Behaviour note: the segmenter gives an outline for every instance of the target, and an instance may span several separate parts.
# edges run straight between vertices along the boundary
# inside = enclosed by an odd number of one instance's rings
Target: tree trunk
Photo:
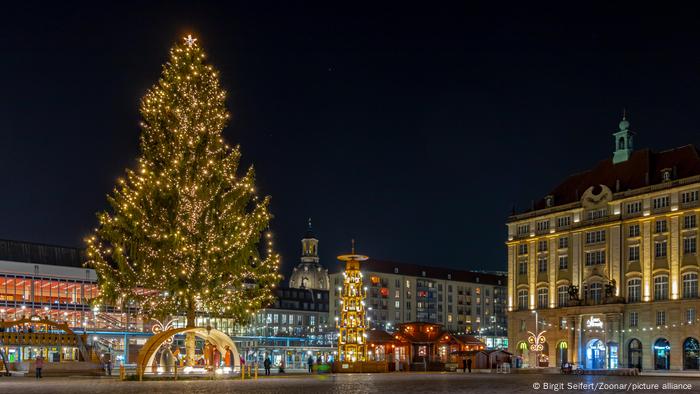
[[[195,332],[187,332],[185,337],[186,359],[186,366],[195,366]],[[195,327],[196,314],[195,313],[195,303],[193,299],[188,300],[187,319],[187,328]]]

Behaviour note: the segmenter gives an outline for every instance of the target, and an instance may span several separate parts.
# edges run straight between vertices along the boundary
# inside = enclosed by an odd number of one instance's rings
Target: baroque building
[[[624,117],[614,135],[614,151],[612,157],[595,165],[592,169],[569,176],[527,211],[511,215],[507,221],[509,339],[512,351],[521,357],[525,365],[560,365],[565,361],[577,363],[587,369],[627,367],[645,369],[698,370],[699,364],[700,323],[695,315],[700,303],[698,296],[697,216],[700,209],[700,156],[696,147],[689,145],[659,152],[633,149],[633,135]],[[538,336],[545,341],[535,341]]]
[[[289,284],[289,288],[324,290],[329,290],[329,279],[328,270],[321,265],[318,253],[318,240],[313,233],[311,223],[311,219],[309,219],[307,231],[302,241],[302,254],[300,262],[293,270]]]

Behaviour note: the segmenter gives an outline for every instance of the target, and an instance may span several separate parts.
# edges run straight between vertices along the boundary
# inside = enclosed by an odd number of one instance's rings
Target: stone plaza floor
[[[451,373],[390,373],[386,374],[352,374],[315,376],[301,375],[277,376],[244,381],[232,380],[146,381],[122,381],[112,378],[81,378],[77,377],[47,378],[37,381],[31,378],[0,378],[0,393],[30,394],[39,393],[63,393],[67,394],[96,393],[141,393],[150,394],[173,393],[268,393],[301,394],[324,393],[332,394],[377,393],[385,394],[394,393],[507,393],[511,394],[544,392],[553,393],[593,392],[612,393],[630,392],[651,393],[700,393],[700,379],[691,377],[655,376],[574,376],[531,374],[475,374]]]

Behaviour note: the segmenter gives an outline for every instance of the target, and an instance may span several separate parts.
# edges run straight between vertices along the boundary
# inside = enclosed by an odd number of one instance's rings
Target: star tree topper
[[[190,35],[188,35],[188,36],[184,38],[186,44],[190,47],[191,47],[194,45],[197,40],[198,39],[194,38]]]

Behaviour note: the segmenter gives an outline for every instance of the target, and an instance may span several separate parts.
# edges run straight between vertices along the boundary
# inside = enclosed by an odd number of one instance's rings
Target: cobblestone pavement
[[[258,380],[222,380],[125,382],[107,378],[45,378],[39,381],[29,378],[0,378],[0,393],[26,394],[41,393],[97,393],[144,393],[149,394],[172,393],[267,393],[301,394],[324,393],[332,394],[379,393],[385,394],[396,393],[553,393],[593,392],[614,393],[628,392],[651,393],[700,393],[700,379],[679,377],[576,376],[523,374],[501,375],[494,374],[428,373],[409,373],[405,374],[349,374],[330,376],[297,376],[262,378]]]

